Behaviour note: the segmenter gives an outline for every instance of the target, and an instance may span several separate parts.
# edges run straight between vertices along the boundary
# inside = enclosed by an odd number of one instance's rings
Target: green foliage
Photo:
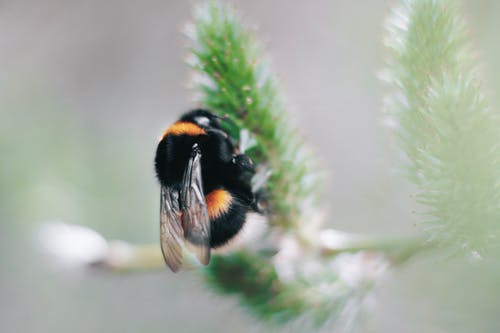
[[[500,196],[498,191],[500,182],[500,121],[498,115],[487,108],[481,92],[476,70],[466,39],[465,24],[453,0],[409,0],[403,2],[403,6],[395,11],[387,26],[388,33],[386,43],[390,51],[389,68],[387,78],[393,89],[386,101],[386,108],[394,121],[394,129],[400,144],[408,159],[408,174],[419,189],[417,200],[422,206],[421,212],[424,218],[425,229],[430,240],[455,245],[454,250],[463,249],[470,252],[481,253],[492,243],[498,243],[500,212]]]
[[[249,130],[257,141],[257,146],[247,152],[258,164],[267,164],[271,172],[267,187],[273,212],[273,223],[288,229],[300,222],[303,205],[311,205],[312,197],[318,193],[318,186],[314,174],[311,169],[311,157],[299,138],[298,133],[290,127],[286,120],[283,103],[278,93],[277,81],[270,71],[269,66],[263,61],[260,47],[249,32],[241,23],[233,9],[221,3],[213,2],[197,9],[194,25],[187,27],[187,33],[189,40],[189,53],[188,61],[194,72],[194,88],[200,92],[199,101],[202,105],[221,115],[227,115],[234,124],[228,124],[228,129],[235,138],[239,138],[240,130],[244,128]]]
[[[319,192],[316,177],[317,173],[311,167],[312,158],[304,147],[297,134],[287,122],[283,104],[278,92],[277,81],[264,61],[260,47],[251,34],[244,26],[232,8],[219,2],[213,2],[197,8],[194,24],[188,26],[186,30],[189,40],[189,52],[188,61],[194,72],[194,88],[199,94],[199,104],[231,119],[226,125],[233,138],[240,139],[241,130],[247,130],[257,144],[246,151],[261,168],[265,164],[271,172],[266,187],[272,212],[271,226],[296,237],[303,233],[306,220],[304,212],[314,207],[315,198]],[[315,248],[308,244],[302,244],[306,260],[289,263],[292,270],[300,271],[297,276],[285,281],[280,276],[269,251],[256,251],[248,249],[227,256],[213,256],[210,265],[204,271],[207,282],[219,292],[239,296],[242,304],[263,321],[279,326],[300,321],[307,327],[319,327],[336,320],[344,311],[348,301],[359,289],[345,285],[331,267],[331,258],[321,258]],[[306,264],[316,268],[312,271],[305,268]],[[275,241],[272,246],[278,248],[282,245]]]
[[[316,263],[325,268],[313,272],[305,273],[299,278],[285,282],[280,279],[272,263],[259,255],[246,251],[236,253],[226,256],[217,256],[213,258],[211,264],[204,271],[206,279],[214,289],[222,293],[240,296],[241,303],[251,311],[257,318],[277,327],[293,323],[295,330],[302,325],[307,332],[312,328],[318,328],[337,324],[339,318],[345,318],[349,316],[355,316],[361,302],[367,290],[371,289],[372,285],[352,286],[346,285],[329,265],[329,260],[320,260]]]
[[[264,265],[262,259],[256,255],[248,252],[237,253],[227,256],[218,256],[214,257],[210,265],[205,271],[208,282],[217,290],[224,293],[233,294],[240,296],[243,304],[245,305],[260,318],[265,320],[274,324],[282,324],[292,320],[306,310],[307,304],[293,293],[288,292],[290,297],[284,297],[287,293],[287,286],[280,281],[274,268],[268,263]]]

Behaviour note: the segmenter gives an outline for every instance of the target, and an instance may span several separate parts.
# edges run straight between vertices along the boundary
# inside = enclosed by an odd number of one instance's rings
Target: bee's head
[[[222,117],[218,116],[211,112],[207,110],[201,109],[196,109],[183,115],[180,120],[183,121],[193,123],[205,129],[221,129],[221,121]]]
[[[239,172],[253,175],[255,172],[255,166],[252,161],[247,155],[243,154],[241,154],[233,156],[232,161],[233,164],[236,169]]]

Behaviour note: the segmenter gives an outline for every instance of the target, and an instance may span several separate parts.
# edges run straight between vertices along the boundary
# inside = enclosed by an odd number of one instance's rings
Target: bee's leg
[[[259,165],[256,171],[251,180],[251,189],[253,196],[252,208],[257,212],[262,214],[267,215],[271,212],[269,206],[268,193],[266,190],[265,186],[271,174],[270,169],[265,165]]]
[[[260,191],[253,193],[253,200],[251,204],[251,206],[252,210],[265,216],[270,215],[271,211],[269,204],[268,192],[264,190],[260,190]]]

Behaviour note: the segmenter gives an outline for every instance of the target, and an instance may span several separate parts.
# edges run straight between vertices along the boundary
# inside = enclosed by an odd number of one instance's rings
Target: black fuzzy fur
[[[224,245],[242,229],[248,212],[254,211],[254,195],[251,189],[250,181],[255,171],[249,158],[243,154],[235,155],[236,150],[231,140],[221,128],[219,122],[219,118],[205,110],[194,110],[182,116],[179,120],[195,123],[194,119],[198,116],[208,117],[210,121],[209,126],[201,126],[207,134],[193,136],[189,135],[168,135],[163,138],[158,145],[155,158],[155,170],[160,183],[166,188],[180,190],[183,174],[190,156],[193,145],[197,143],[201,151],[201,158],[203,191],[205,195],[217,189],[227,190],[231,195],[232,200],[229,209],[216,219],[211,220],[210,241],[210,246],[214,248]]]

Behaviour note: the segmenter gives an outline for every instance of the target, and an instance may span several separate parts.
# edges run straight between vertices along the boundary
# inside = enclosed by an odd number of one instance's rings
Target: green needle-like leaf
[[[278,92],[277,81],[270,70],[269,65],[264,61],[260,46],[246,28],[242,24],[238,16],[228,5],[214,2],[197,8],[194,23],[186,28],[189,41],[189,53],[188,62],[194,71],[193,88],[199,92],[199,103],[221,115],[228,115],[234,124],[227,129],[238,139],[241,129],[248,129],[257,141],[257,147],[247,152],[257,162],[268,166],[271,173],[267,186],[273,213],[272,224],[286,228],[290,228],[301,222],[301,214],[304,208],[311,205],[319,191],[316,179],[317,172],[313,172],[311,165],[312,158],[300,139],[299,135],[286,121],[283,102]]]
[[[386,107],[395,124],[394,129],[400,144],[408,159],[408,174],[419,189],[417,200],[422,206],[421,210],[424,220],[425,229],[429,238],[447,244],[454,244],[456,250],[462,249],[476,254],[481,253],[493,243],[498,243],[498,234],[500,230],[500,121],[497,114],[488,109],[484,100],[471,52],[466,40],[465,25],[454,0],[409,0],[403,2],[403,6],[395,11],[387,26],[387,43],[390,53],[389,66],[387,78],[393,89],[386,101]]]

